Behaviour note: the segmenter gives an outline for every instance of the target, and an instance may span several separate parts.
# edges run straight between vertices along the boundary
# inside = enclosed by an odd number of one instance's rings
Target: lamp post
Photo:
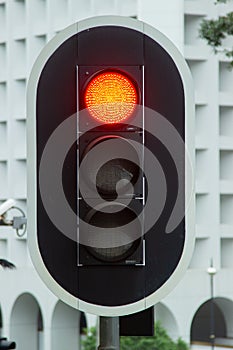
[[[213,267],[213,259],[211,259],[210,265],[207,269],[207,273],[209,274],[210,278],[210,292],[211,296],[210,305],[210,335],[211,349],[214,350],[215,342],[215,328],[214,309],[214,275],[215,275],[217,271],[215,267]]]

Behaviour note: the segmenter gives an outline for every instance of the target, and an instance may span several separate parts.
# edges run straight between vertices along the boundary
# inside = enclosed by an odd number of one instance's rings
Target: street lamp
[[[214,309],[214,282],[213,280],[215,275],[217,271],[215,267],[213,265],[213,259],[211,259],[210,265],[207,269],[207,273],[209,274],[210,278],[210,292],[211,296],[210,305],[210,335],[211,349],[214,350],[215,342],[215,328]]]

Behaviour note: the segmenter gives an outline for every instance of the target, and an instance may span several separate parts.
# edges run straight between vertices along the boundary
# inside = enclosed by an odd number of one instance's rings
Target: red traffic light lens
[[[85,105],[92,117],[100,122],[110,124],[114,124],[122,122],[132,116],[138,102],[138,92],[132,80],[126,75],[116,71],[106,71],[94,76],[88,84],[84,95]]]

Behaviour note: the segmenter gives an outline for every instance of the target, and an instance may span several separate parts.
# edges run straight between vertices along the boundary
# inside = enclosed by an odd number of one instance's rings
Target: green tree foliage
[[[120,342],[120,349],[123,350],[188,350],[188,346],[180,337],[177,341],[173,341],[168,335],[166,331],[158,321],[155,325],[155,335],[150,337],[134,336],[127,336],[121,337]],[[96,350],[96,328],[91,328],[88,332],[88,336],[83,342],[83,350]]]
[[[229,12],[224,16],[219,16],[216,20],[210,19],[211,20],[204,19],[201,24],[199,31],[200,37],[206,40],[208,44],[214,49],[215,53],[221,50],[221,51],[225,53],[226,57],[230,59],[230,65],[233,69],[233,47],[227,48],[223,48],[222,44],[224,39],[230,36],[233,36],[233,12]],[[217,0],[216,3],[225,3],[230,0]]]
[[[87,335],[85,339],[82,342],[82,349],[85,350],[96,350],[96,341],[97,343],[96,336],[96,329],[97,328],[93,327],[88,330],[86,330]]]

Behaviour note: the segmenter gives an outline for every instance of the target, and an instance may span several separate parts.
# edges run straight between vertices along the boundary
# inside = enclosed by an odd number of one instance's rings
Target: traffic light
[[[79,225],[78,250],[78,266],[99,265],[144,265],[144,246],[143,231],[138,215],[143,209],[144,192],[143,181],[143,116],[139,106],[143,99],[143,66],[106,66],[78,66],[78,74],[79,118],[78,122],[79,142],[79,157],[78,161],[80,193],[78,203],[79,218],[82,220]],[[97,229],[99,231],[98,242],[93,241]],[[140,120],[140,126],[131,124],[136,119]],[[134,220],[132,227],[128,224]]]
[[[12,341],[8,341],[7,338],[0,338],[0,350],[16,349],[16,343]]]
[[[105,16],[85,20],[75,24],[60,32],[44,49],[35,63],[29,80],[27,97],[28,135],[28,218],[29,248],[34,265],[47,286],[63,301],[83,311],[105,316],[126,315],[151,307],[173,289],[186,269],[191,258],[194,241],[194,198],[192,188],[193,141],[194,129],[193,125],[194,107],[191,76],[184,59],[175,47],[162,33],[142,22],[128,18]]]

